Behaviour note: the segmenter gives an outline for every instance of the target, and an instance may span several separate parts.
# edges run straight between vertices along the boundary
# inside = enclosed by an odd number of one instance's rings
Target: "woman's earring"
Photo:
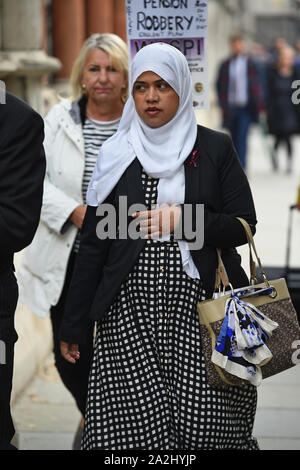
[[[121,101],[125,104],[128,98],[128,90],[125,88],[127,88],[126,85],[121,87],[123,88],[121,89],[125,90],[121,93]]]
[[[81,85],[82,89],[86,90],[84,89],[86,89],[86,85],[84,84]]]

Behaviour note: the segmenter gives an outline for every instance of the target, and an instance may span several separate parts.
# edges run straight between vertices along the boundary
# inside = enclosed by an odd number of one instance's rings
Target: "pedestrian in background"
[[[255,65],[257,69],[260,83],[262,88],[263,94],[263,101],[265,104],[267,94],[267,90],[266,75],[269,64],[271,59],[271,55],[267,48],[263,45],[259,43],[253,43],[249,52],[249,56]]]
[[[244,39],[240,36],[235,36],[230,39],[230,44],[232,53],[230,57],[223,62],[220,67],[218,72],[216,85],[219,103],[222,110],[223,118],[223,127],[227,128],[230,132],[242,166],[246,170],[247,163],[246,159],[247,153],[247,145],[248,135],[251,123],[258,122],[260,113],[264,112],[265,108],[263,86],[260,80],[259,72],[253,60],[246,52]]]
[[[295,44],[295,66],[300,68],[300,39],[298,39]]]
[[[18,252],[30,244],[38,226],[42,202],[43,186],[46,164],[43,146],[44,132],[43,119],[25,103],[9,93],[5,93],[5,103],[0,105],[0,248],[0,337],[1,347],[0,368],[0,450],[15,449],[11,442],[15,432],[10,409],[10,403],[12,386],[14,355],[14,345],[18,338],[14,325],[14,315],[18,299],[18,287],[14,273],[14,253]]]
[[[77,262],[68,296],[61,332],[63,356],[73,364],[77,361],[87,337],[89,317],[97,321],[97,337],[90,376],[85,426],[82,443],[83,450],[138,450],[257,449],[257,443],[252,434],[256,405],[256,388],[251,385],[216,390],[207,384],[205,365],[201,347],[200,326],[197,311],[197,302],[211,297],[214,289],[217,260],[216,247],[220,247],[229,277],[235,286],[247,285],[249,281],[240,265],[241,259],[234,247],[246,243],[246,236],[237,216],[245,218],[255,228],[256,217],[250,188],[228,135],[198,126],[192,103],[192,82],[187,61],[179,50],[167,44],[158,43],[143,47],[134,58],[131,68],[130,96],[125,106],[118,132],[102,146],[88,192],[88,204]],[[107,238],[97,238],[97,225],[104,221],[97,214],[97,208],[105,200],[130,224],[138,220],[140,239],[115,237],[108,226]],[[184,220],[185,203],[192,205],[194,217],[187,222],[183,230],[196,226],[196,204],[205,204],[204,248],[190,249],[183,239],[172,237]],[[119,196],[126,197],[129,205],[138,203],[149,209],[128,217],[127,209],[119,213]]]
[[[285,47],[280,50],[276,64],[270,67],[267,72],[267,122],[269,133],[274,136],[274,146],[273,155],[274,169],[278,170],[278,149],[280,145],[286,146],[287,161],[286,172],[292,173],[293,153],[292,136],[300,132],[300,112],[299,107],[292,102],[292,95],[294,91],[292,87],[293,82],[300,79],[300,74],[295,65],[294,54],[293,48]]]
[[[82,348],[80,361],[73,367],[61,356],[58,335],[65,306],[65,302],[80,243],[81,229],[86,210],[86,191],[102,143],[117,131],[124,104],[127,98],[127,81],[128,59],[127,47],[123,40],[114,34],[94,34],[86,40],[74,64],[71,76],[73,100],[62,100],[51,109],[45,120],[45,146],[47,165],[43,203],[40,224],[33,242],[23,255],[18,273],[20,288],[20,299],[36,315],[44,317],[50,312],[53,332],[55,363],[64,384],[72,394],[83,417],[85,410],[88,378],[93,350],[93,324],[90,325],[86,346]],[[83,427],[83,418],[78,430],[79,438]]]
[[[276,37],[273,42],[273,46],[270,49],[270,59],[269,64],[272,65],[277,64],[281,50],[286,48],[289,47],[289,44],[287,40],[283,37]]]

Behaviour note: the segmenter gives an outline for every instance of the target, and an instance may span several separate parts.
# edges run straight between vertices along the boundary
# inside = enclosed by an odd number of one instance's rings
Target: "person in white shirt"
[[[247,142],[249,130],[251,123],[258,121],[259,116],[265,109],[263,87],[258,70],[252,59],[246,53],[245,40],[240,36],[233,36],[230,41],[232,55],[223,62],[220,67],[217,78],[217,90],[219,102],[223,113],[223,126],[228,129],[231,135],[239,157],[241,165],[245,169],[247,165],[246,159],[247,153]]]

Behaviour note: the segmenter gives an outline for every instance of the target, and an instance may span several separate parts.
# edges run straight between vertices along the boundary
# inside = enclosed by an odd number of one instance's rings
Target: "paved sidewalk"
[[[297,186],[300,182],[300,139],[296,139],[295,170],[290,176],[285,173],[285,161],[283,151],[280,156],[280,171],[274,175],[271,169],[270,159],[266,151],[266,142],[262,139],[258,129],[254,129],[251,135],[248,174],[257,210],[258,226],[255,241],[264,266],[284,266],[285,258],[287,221],[289,206],[296,201]],[[17,441],[19,449],[35,450],[48,449],[56,450],[71,449],[73,437],[80,420],[80,415],[69,392],[65,390],[59,379],[51,356],[30,385],[13,405],[12,409],[17,431]],[[263,382],[258,391],[258,407],[254,433],[258,437],[261,449],[286,450],[284,449],[300,450],[300,366],[296,367]],[[296,212],[294,222],[291,261],[292,266],[300,266],[300,212]],[[248,254],[245,246],[239,250],[243,257],[243,264],[247,270]]]
[[[269,379],[264,380],[258,391],[258,405],[256,418],[254,428],[254,434],[258,439],[260,446],[262,450],[300,450],[300,366],[298,365],[293,368]]]
[[[248,175],[256,205],[258,224],[255,239],[256,246],[264,266],[285,266],[287,238],[287,225],[290,205],[295,204],[297,195],[297,189],[300,182],[300,138],[294,139],[295,151],[294,160],[294,169],[292,174],[286,174],[286,159],[283,149],[279,155],[280,172],[272,173],[271,160],[268,156],[266,142],[256,128],[252,133],[249,151],[249,166]],[[258,437],[261,448],[269,450],[300,450],[300,365],[264,381],[258,390],[258,407],[254,430],[254,434]],[[300,212],[294,211],[293,217],[290,261],[291,267],[300,267]],[[243,253],[244,265],[247,265],[247,250],[244,246],[239,252]]]
[[[51,354],[39,371],[30,385],[13,405],[12,412],[16,430],[17,430],[14,441],[15,445],[21,450],[71,450],[74,436],[81,418],[81,415],[76,406],[73,397],[63,385],[54,364],[54,356]]]

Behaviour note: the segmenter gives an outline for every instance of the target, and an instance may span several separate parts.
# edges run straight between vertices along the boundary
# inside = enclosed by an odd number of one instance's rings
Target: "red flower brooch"
[[[187,164],[191,167],[192,165],[195,169],[198,165],[197,164],[197,160],[199,157],[198,150],[194,150]]]

